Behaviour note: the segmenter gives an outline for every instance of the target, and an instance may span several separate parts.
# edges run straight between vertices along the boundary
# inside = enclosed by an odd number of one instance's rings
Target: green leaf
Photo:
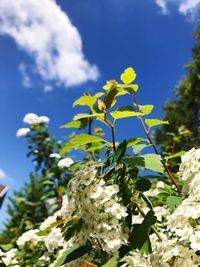
[[[71,248],[66,251],[58,260],[54,266],[57,267],[58,267],[65,264],[77,259],[90,252],[91,252],[92,248],[91,246],[81,246],[79,247],[75,246]]]
[[[73,119],[74,121],[86,118],[99,117],[103,117],[103,113],[88,114],[86,113],[82,113],[75,115]]]
[[[88,106],[88,107],[92,108],[92,106],[96,103],[97,97],[93,96],[86,95],[82,96],[73,103],[73,107],[74,107],[78,105],[84,106]]]
[[[140,179],[138,179],[135,184],[136,191],[137,190],[143,192],[148,191],[151,187],[151,183],[148,179],[142,178]]]
[[[133,145],[132,147],[135,154],[137,154],[141,152],[144,148],[146,148],[153,145],[149,144],[135,144],[137,145]]]
[[[106,106],[106,109],[111,108],[115,102],[116,101],[115,97],[117,94],[118,93],[117,88],[115,84],[113,84],[110,89],[106,91],[104,98],[104,99],[103,103],[104,102]]]
[[[105,264],[100,267],[117,267],[118,261],[118,256],[114,256],[108,260],[106,264]]]
[[[181,202],[181,198],[177,196],[168,196],[167,199],[167,206],[171,209],[173,210],[174,209],[178,207]]]
[[[136,74],[134,70],[130,67],[126,69],[125,70],[121,75],[120,78],[123,83],[127,85],[128,84],[132,83],[135,79],[136,78]]]
[[[145,119],[145,123],[148,125],[149,129],[154,126],[160,125],[163,124],[169,124],[169,122],[168,121],[164,121],[157,119]]]
[[[138,91],[138,87],[139,88],[137,84],[133,84],[129,85],[126,87],[124,88],[131,94],[132,94]]]
[[[160,155],[152,154],[145,154],[145,155],[130,157],[132,158],[127,158],[126,161],[131,167],[143,167],[143,168],[151,170],[162,173],[164,170],[164,168],[161,162],[162,159]]]
[[[12,244],[0,244],[0,249],[1,247],[4,251],[8,251],[9,250],[13,247]]]
[[[60,220],[53,223],[45,229],[38,232],[37,235],[40,236],[44,236],[48,234],[50,234],[48,233],[52,230],[51,229],[62,225],[66,223],[66,219],[62,219],[64,220]]]
[[[142,138],[131,138],[127,140],[127,147],[131,147],[142,142],[146,141],[146,139]]]
[[[55,183],[55,182],[48,180],[46,180],[41,183],[44,185],[54,185]]]
[[[75,248],[77,248],[77,246],[75,246],[68,249],[68,250],[64,252],[62,256],[56,261],[56,263],[54,267],[58,267],[64,264],[66,257],[73,251],[74,251]]]
[[[164,170],[164,168],[161,162],[162,159],[160,155],[154,154],[148,154],[141,156],[144,158],[145,164],[145,169],[147,169],[162,173]]]
[[[140,111],[144,114],[146,115],[150,114],[154,107],[153,105],[139,105]]]
[[[149,238],[148,236],[146,241],[140,249],[140,253],[145,254],[143,253],[147,254],[150,254],[152,251],[151,243]]]
[[[165,160],[168,161],[170,159],[180,157],[185,154],[185,151],[181,151],[179,152],[178,152],[172,155],[168,156],[165,157]]]
[[[142,113],[133,111],[112,111],[114,112],[110,112],[110,114],[115,120],[118,119],[126,118],[131,117],[142,115],[143,115]]]
[[[140,194],[141,197],[146,203],[149,208],[149,209],[153,209],[152,203],[151,202],[146,195],[144,195],[141,191]]]
[[[66,124],[61,126],[61,128],[80,128],[81,126],[81,121],[79,120],[75,120],[77,121],[72,121]]]
[[[116,154],[115,157],[116,162],[120,162],[124,155],[125,155],[127,146],[126,140],[122,141],[124,142],[121,142],[117,148]]]
[[[0,263],[0,267],[5,267],[7,266],[3,263]]]
[[[115,86],[116,88],[118,84],[116,80],[110,80],[105,83],[107,84],[103,86],[104,91],[105,90],[108,90]]]
[[[83,220],[79,218],[75,218],[71,220],[70,220],[66,223],[62,229],[63,235],[65,239],[65,240],[69,240],[75,233],[79,232],[82,226],[82,224]]]
[[[146,244],[144,243],[148,242],[149,236],[149,231],[152,226],[156,223],[156,217],[153,210],[150,210],[145,216],[143,221],[141,224],[137,224],[133,225],[133,231],[131,235],[131,247],[134,249],[138,249],[145,250],[146,253],[151,253],[151,248],[150,244]]]
[[[67,144],[61,149],[60,153],[63,154],[71,150],[72,149],[77,148],[84,145],[91,143],[98,142],[103,142],[112,147],[112,145],[108,142],[102,138],[101,137],[85,134],[81,134],[71,139],[68,144]]]

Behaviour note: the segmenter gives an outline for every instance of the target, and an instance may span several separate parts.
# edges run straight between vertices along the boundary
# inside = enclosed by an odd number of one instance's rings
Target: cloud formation
[[[155,0],[156,4],[160,7],[161,11],[161,13],[165,15],[169,13],[167,6],[167,1],[165,0]]]
[[[0,168],[0,180],[4,180],[8,178],[4,170]]]
[[[22,78],[22,84],[25,88],[29,88],[33,86],[32,85],[31,79],[27,72],[27,67],[25,63],[21,63],[19,66],[19,70],[21,74]]]
[[[200,6],[200,0],[155,0],[155,3],[160,7],[161,11],[162,14],[166,14],[165,15],[169,13],[169,4],[173,4],[177,7],[179,12],[184,15],[187,16],[189,15],[190,16],[193,18],[197,16]]]
[[[54,0],[0,0],[0,35],[8,35],[14,39],[18,46],[28,54],[34,60],[36,71],[44,81],[48,82],[52,81],[59,85],[63,85],[67,87],[79,85],[89,80],[96,80],[99,75],[98,68],[94,65],[90,64],[83,54],[81,37],[76,27],[72,25],[70,20],[66,13],[64,13]],[[21,65],[20,69],[23,77],[25,86],[29,86],[31,82],[26,76],[26,65]]]

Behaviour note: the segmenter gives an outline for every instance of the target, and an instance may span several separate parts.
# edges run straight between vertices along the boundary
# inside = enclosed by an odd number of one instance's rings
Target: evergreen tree
[[[155,131],[155,140],[158,145],[160,145],[163,151],[163,154],[167,155],[171,153],[173,154],[178,152],[182,150],[188,150],[194,147],[198,147],[200,144],[200,24],[194,34],[196,38],[196,42],[193,50],[191,63],[185,66],[188,72],[175,90],[176,99],[168,101],[164,107],[164,113],[165,111],[164,119],[169,121],[168,125],[164,125],[160,128]]]
[[[29,151],[27,156],[32,158],[35,165],[35,170],[30,173],[30,179],[21,190],[13,192],[15,196],[9,197],[10,203],[8,204],[7,211],[9,218],[5,225],[5,229],[0,235],[0,244],[13,242],[25,231],[37,227],[46,217],[50,215],[61,206],[62,200],[62,195],[64,192],[65,187],[70,177],[70,175],[67,168],[58,168],[58,162],[60,159],[58,153],[62,146],[62,142],[57,140],[49,134],[49,127],[44,123],[31,124],[30,131],[26,136]]]

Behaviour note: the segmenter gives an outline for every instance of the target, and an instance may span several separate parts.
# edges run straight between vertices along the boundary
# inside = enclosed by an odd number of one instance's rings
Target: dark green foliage
[[[194,147],[198,147],[200,144],[200,24],[194,34],[196,38],[196,43],[193,49],[193,55],[191,63],[186,65],[186,69],[188,73],[186,75],[175,90],[176,99],[168,101],[165,106],[164,109],[165,114],[163,119],[169,121],[169,124],[164,125],[159,129],[156,130],[155,135],[156,144],[160,145],[165,155],[166,154],[173,154],[182,150],[188,150]]]
[[[35,168],[34,172],[30,173],[29,180],[20,191],[14,191],[14,196],[9,198],[10,202],[7,207],[7,211],[9,218],[5,225],[5,229],[0,235],[0,243],[7,243],[14,242],[21,234],[30,229],[37,228],[39,224],[61,206],[62,198],[62,187],[66,185],[70,178],[69,172],[65,169],[58,168],[57,164],[58,160],[49,156],[52,153],[57,153],[62,146],[62,142],[58,142],[54,137],[49,134],[49,129],[46,125],[41,123],[41,124],[32,125],[30,134],[27,136],[28,148],[29,151],[27,156],[32,158],[35,164]]]

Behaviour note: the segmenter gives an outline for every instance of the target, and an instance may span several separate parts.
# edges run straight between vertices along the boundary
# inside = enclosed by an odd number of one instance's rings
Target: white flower
[[[89,193],[88,191],[88,197],[92,199],[96,199],[100,197],[103,192],[103,188],[98,184],[96,186],[95,184],[92,188],[91,186]]]
[[[116,210],[120,205],[115,201],[112,199],[109,200],[109,201],[105,203],[105,212],[112,212]]]
[[[21,128],[17,130],[16,136],[19,137],[25,137],[30,131],[30,129],[28,128]]]
[[[28,115],[27,113],[23,119],[23,122],[31,125],[32,124],[37,124],[39,122],[39,118],[38,115],[37,115],[33,113],[28,113]]]
[[[124,217],[128,216],[127,209],[126,207],[122,206],[118,205],[120,206],[117,206],[116,210],[113,210],[112,213],[115,217],[116,216],[117,219],[120,219]]]
[[[71,166],[74,162],[71,158],[65,158],[61,159],[58,163],[58,167],[63,168]]]
[[[62,157],[57,153],[52,153],[48,156],[51,158],[57,158],[58,159]]]
[[[104,190],[107,195],[110,196],[111,196],[119,192],[119,186],[117,184],[113,184],[115,185],[106,186]]]
[[[193,235],[190,236],[190,240],[191,244],[190,243],[191,248],[195,250],[196,251],[200,250],[200,231],[196,231]]]
[[[48,124],[50,120],[47,116],[40,116],[38,120],[39,123],[47,123]]]
[[[116,247],[121,246],[119,245],[123,242],[122,241],[118,234],[114,231],[109,231],[106,236],[104,240],[106,243],[108,247],[108,248],[112,249]]]
[[[41,239],[41,237],[36,234],[40,231],[36,229],[34,230],[30,230],[24,233],[20,236],[16,242],[18,246],[22,246],[23,245],[27,242],[32,242],[33,244],[37,244]]]

